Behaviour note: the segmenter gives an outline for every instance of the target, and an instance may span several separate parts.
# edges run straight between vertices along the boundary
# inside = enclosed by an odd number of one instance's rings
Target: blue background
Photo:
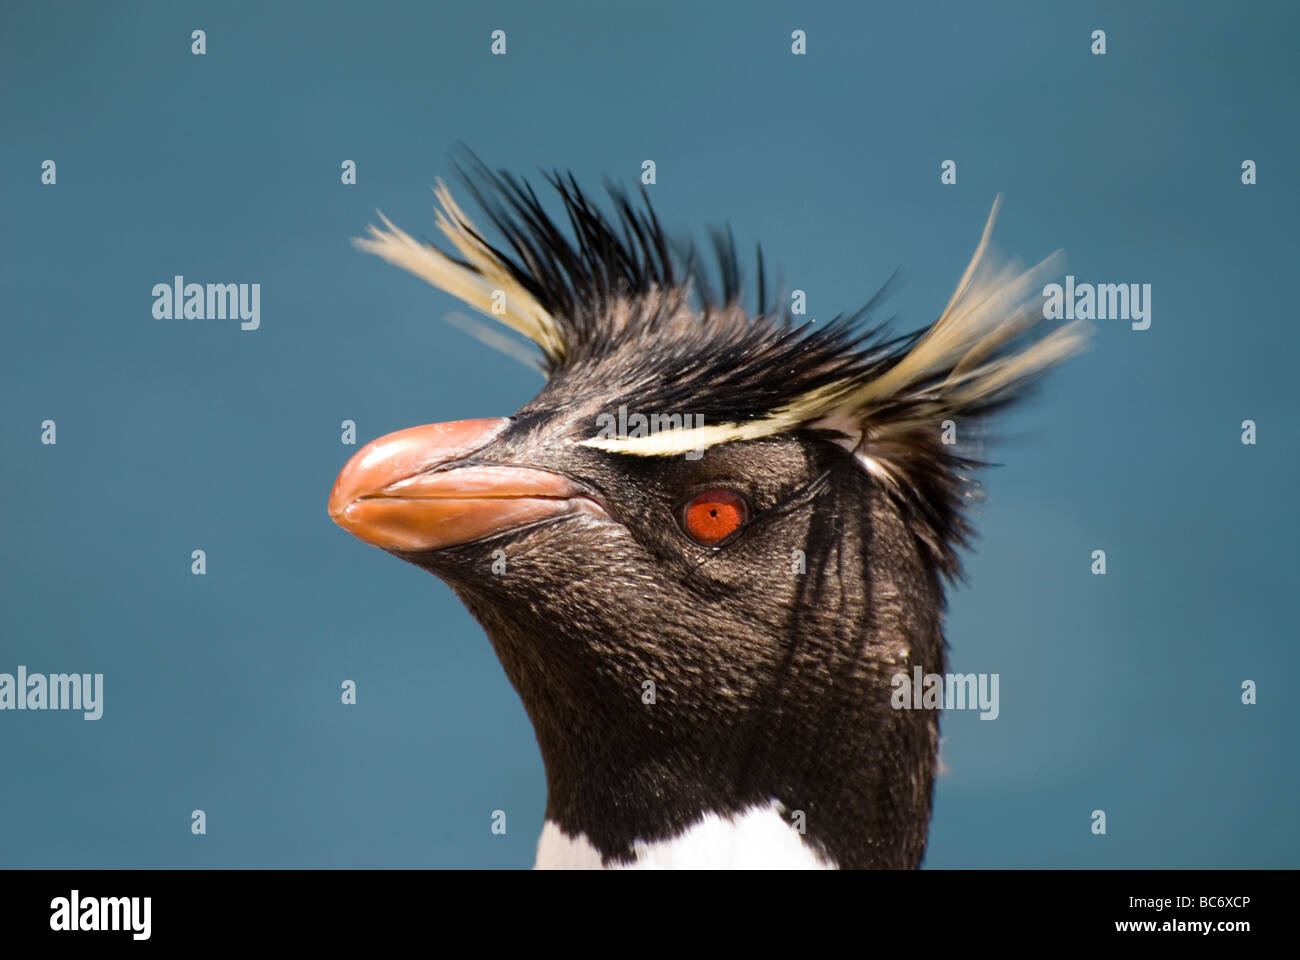
[[[495,166],[526,174],[563,166],[594,188],[603,174],[634,185],[644,158],[657,161],[656,210],[673,231],[730,221],[742,251],[758,240],[788,286],[806,289],[814,318],[857,307],[901,264],[909,281],[889,305],[907,330],[930,322],[946,302],[998,191],[1007,196],[995,240],[1028,261],[1062,246],[1079,281],[1152,283],[1152,328],[1101,320],[1092,351],[1059,370],[1038,400],[1002,424],[1016,440],[997,449],[968,586],[953,592],[948,628],[954,670],[1001,673],[1001,718],[948,714],[928,866],[1298,866],[1295,617],[1295,314],[1300,15],[1294,4],[702,4],[5,4],[0,19],[0,286],[5,312],[0,334],[0,670],[104,672],[105,714],[0,712],[0,866],[528,866],[542,822],[544,777],[531,729],[482,632],[440,581],[355,541],[329,521],[324,506],[335,475],[356,448],[340,445],[340,421],[355,419],[360,442],[415,423],[509,414],[537,391],[541,377],[443,323],[453,299],[349,245],[380,209],[415,235],[434,235],[429,187],[461,140]],[[261,282],[262,329],[243,333],[236,321],[154,320],[151,288],[178,273],[195,282]],[[494,28],[508,31],[508,56],[488,55]],[[790,55],[792,29],[808,31],[808,55]],[[57,446],[38,442],[43,419],[58,421]],[[1240,705],[1244,679],[1259,683],[1259,705]],[[1108,575],[1090,575],[1090,552],[1107,551]],[[1240,184],[1242,160],[1258,162],[1258,186]],[[340,705],[342,680],[358,682],[358,705]],[[1108,55],[1089,54],[1095,28],[1108,31]],[[207,576],[189,573],[194,548],[207,550]],[[191,835],[190,811],[207,812],[208,835]],[[1090,812],[1107,812],[1108,836],[1092,836]],[[340,185],[342,161],[357,161],[358,184]],[[1258,445],[1239,442],[1245,418],[1258,422]],[[958,184],[940,185],[944,159],[958,162]],[[190,54],[194,28],[207,30],[207,55]],[[57,161],[57,185],[39,183],[43,160]],[[494,809],[508,812],[506,836],[489,831]]]

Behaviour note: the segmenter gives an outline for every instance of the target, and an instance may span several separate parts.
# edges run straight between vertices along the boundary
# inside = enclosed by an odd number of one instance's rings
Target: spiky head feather
[[[950,576],[960,570],[955,551],[969,536],[962,508],[972,489],[969,471],[978,464],[967,446],[942,444],[939,433],[945,419],[971,423],[1018,398],[1041,373],[1082,346],[1089,332],[1083,321],[1043,332],[1042,282],[1059,272],[1064,257],[1059,250],[1028,270],[994,255],[990,240],[1001,197],[995,201],[974,254],[937,322],[911,334],[889,338],[883,325],[865,328],[861,324],[890,289],[892,282],[861,309],[823,324],[797,324],[787,308],[768,309],[761,250],[758,255],[758,311],[743,308],[737,255],[729,233],[713,233],[720,295],[691,245],[672,242],[661,226],[643,189],[639,208],[618,188],[607,184],[614,215],[599,209],[569,174],[548,173],[569,224],[567,232],[547,213],[530,185],[504,172],[494,173],[471,154],[460,176],[505,243],[493,245],[437,181],[437,224],[457,254],[415,239],[385,219],[355,244],[426,280],[529,339],[541,350],[544,370],[553,379],[601,383],[603,408],[690,412],[704,423],[635,437],[592,436],[583,445],[625,456],[673,456],[719,444],[812,430],[829,431],[894,495],[939,569]]]

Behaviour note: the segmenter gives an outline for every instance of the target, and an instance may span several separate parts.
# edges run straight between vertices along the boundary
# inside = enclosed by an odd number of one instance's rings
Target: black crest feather
[[[691,241],[669,238],[642,187],[638,203],[608,180],[609,213],[582,190],[571,173],[543,173],[559,202],[561,217],[552,217],[528,181],[487,167],[472,151],[463,148],[455,169],[500,240],[482,234],[440,186],[440,226],[460,252],[459,257],[414,240],[390,225],[358,243],[495,316],[488,294],[510,287],[517,302],[502,320],[540,345],[550,383],[545,393],[597,394],[605,409],[692,413],[722,427],[717,443],[808,429],[834,430],[903,507],[938,568],[951,576],[959,570],[956,551],[969,533],[962,510],[972,490],[969,472],[980,463],[967,444],[947,445],[939,437],[944,421],[962,419],[962,440],[978,435],[977,421],[1023,396],[1037,376],[1081,345],[1085,332],[1076,325],[1042,335],[1035,283],[1060,264],[1055,255],[1029,270],[992,260],[988,252],[992,215],[973,259],[941,317],[927,328],[899,336],[867,321],[898,283],[897,271],[862,308],[822,323],[797,323],[786,306],[772,310],[761,250],[757,253],[757,310],[742,305],[742,273],[730,229],[711,231],[713,266],[703,263]],[[617,444],[603,449],[636,455],[635,444]]]

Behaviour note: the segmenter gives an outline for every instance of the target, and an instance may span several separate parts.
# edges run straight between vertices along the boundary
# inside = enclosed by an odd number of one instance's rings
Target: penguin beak
[[[354,455],[338,476],[329,500],[328,513],[336,523],[366,543],[391,551],[430,551],[489,538],[543,521],[558,518],[594,506],[577,486],[563,476],[530,468],[478,463],[456,466],[457,462],[487,447],[510,423],[509,418],[492,418],[425,425],[398,431],[371,442]]]

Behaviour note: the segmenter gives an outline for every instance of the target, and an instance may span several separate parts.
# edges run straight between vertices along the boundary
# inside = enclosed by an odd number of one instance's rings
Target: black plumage
[[[747,311],[731,234],[715,231],[713,273],[687,245],[670,241],[643,193],[639,206],[613,186],[607,214],[568,175],[548,175],[568,224],[556,223],[527,183],[489,170],[471,156],[463,178],[500,239],[486,237],[442,191],[441,225],[458,253],[450,257],[388,225],[360,243],[533,338],[544,354],[548,384],[481,447],[427,469],[525,468],[564,478],[595,507],[427,550],[392,549],[446,581],[482,623],[536,730],[548,778],[547,818],[568,834],[586,836],[610,864],[633,859],[635,842],[670,839],[708,812],[728,816],[772,801],[805,813],[808,844],[829,862],[844,867],[916,867],[925,848],[938,737],[937,713],[891,707],[891,677],[914,670],[944,673],[944,578],[959,574],[958,549],[968,540],[972,454],[940,437],[944,420],[958,419],[966,436],[991,412],[1021,397],[1034,378],[1080,344],[1078,328],[1042,333],[1028,291],[1051,262],[1027,272],[989,268],[985,241],[940,321],[901,337],[864,323],[885,292],[855,312],[812,326],[770,308],[760,253],[756,311]],[[683,504],[714,488],[735,491],[749,506],[748,522],[716,545],[702,545],[683,526]],[[676,433],[662,449],[635,438],[596,439],[598,418],[620,408],[703,417],[704,431]],[[492,571],[493,551],[505,551],[505,574]],[[491,309],[493,291],[505,293],[506,313]],[[704,448],[699,460],[681,455],[693,442]],[[642,700],[646,680],[655,685],[654,704]]]

